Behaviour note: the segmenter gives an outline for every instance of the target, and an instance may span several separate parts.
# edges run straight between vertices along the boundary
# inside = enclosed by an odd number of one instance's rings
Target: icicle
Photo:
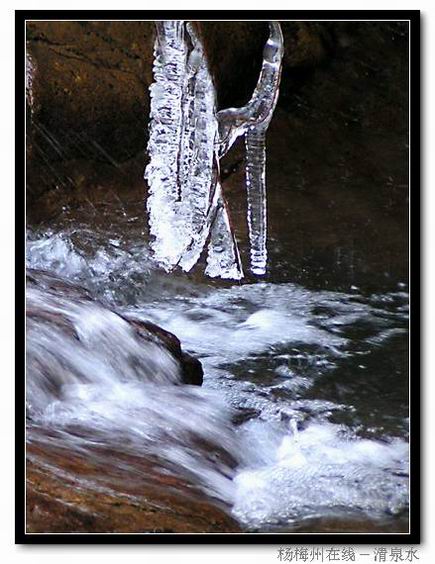
[[[36,65],[28,49],[26,49],[26,72],[25,76],[26,94],[26,101],[31,113],[33,113],[34,105],[34,95],[33,88],[34,84],[35,69]]]
[[[283,52],[283,38],[279,22],[269,22],[270,35],[263,51],[263,61],[259,79],[252,96],[248,103],[240,108],[231,108],[219,111],[217,115],[219,126],[219,156],[226,154],[237,138],[247,132],[253,125],[262,127],[266,129],[271,121],[279,93]]]
[[[181,205],[178,167],[179,162],[183,116],[182,98],[184,86],[187,49],[184,39],[184,23],[176,21],[156,22],[158,32],[154,50],[154,74],[155,82],[150,86],[151,106],[150,111],[151,121],[148,148],[150,162],[146,169],[145,176],[149,184],[148,205],[150,231],[153,238],[151,244],[156,259],[166,270],[170,270],[180,259],[190,236],[180,212]]]
[[[251,247],[251,271],[256,275],[264,275],[266,271],[267,256],[266,241],[266,228],[267,224],[266,211],[267,211],[266,202],[265,165],[266,160],[265,141],[265,129],[253,127],[247,131],[245,139],[246,143],[246,182],[248,206],[248,221],[249,235]]]
[[[263,53],[263,64],[258,83],[251,99],[244,108],[224,110],[216,115],[215,91],[202,45],[193,25],[182,21],[156,22],[157,36],[155,44],[154,83],[151,87],[151,120],[148,150],[151,158],[145,174],[149,186],[148,209],[153,251],[158,262],[168,271],[177,265],[188,272],[199,259],[205,245],[209,241],[206,273],[213,277],[240,279],[243,275],[237,243],[231,228],[227,206],[222,193],[219,176],[219,160],[229,149],[237,137],[246,133],[248,210],[252,272],[264,275],[267,257],[266,248],[265,132],[272,116],[278,94],[283,46],[281,30],[277,22],[270,22],[270,36]]]
[[[270,35],[263,52],[263,63],[259,79],[253,95],[247,105],[241,108],[224,110],[218,113],[219,127],[219,153],[224,155],[239,136],[245,134],[246,158],[246,181],[248,205],[248,226],[251,248],[251,271],[256,275],[264,275],[266,271],[267,256],[266,243],[267,234],[266,229],[266,165],[265,134],[273,115],[279,93],[283,50],[283,38],[279,22],[269,22]]]
[[[216,186],[217,202],[217,206],[216,215],[211,230],[210,244],[208,249],[207,264],[205,272],[209,277],[220,277],[226,279],[233,279],[238,280],[244,277],[237,243],[232,231],[229,219],[228,209],[222,195],[220,183]]]
[[[253,105],[257,107],[258,115],[255,125],[250,126],[245,136],[246,152],[246,181],[248,205],[248,225],[251,248],[251,271],[256,275],[262,275],[266,274],[267,256],[267,212],[266,189],[266,131],[271,120],[278,99],[283,51],[283,40],[280,25],[276,22],[270,22],[270,36],[263,53],[263,66],[258,85],[256,89],[257,97]]]
[[[213,223],[216,219],[218,206],[223,206],[221,191],[215,198],[218,164],[214,150],[217,134],[217,120],[215,112],[215,92],[201,43],[190,22],[157,22],[157,36],[155,46],[154,83],[151,88],[151,121],[149,145],[150,162],[146,170],[146,175],[150,189],[147,205],[150,218],[150,232],[153,238],[151,243],[156,260],[167,270],[179,265],[183,270],[188,271],[196,264],[207,241]],[[190,44],[186,41],[189,34]]]
[[[218,180],[218,162],[215,156],[214,146],[217,133],[217,121],[215,113],[215,90],[206,61],[202,45],[191,24],[187,24],[187,28],[193,47],[189,60],[190,68],[196,67],[196,71],[190,79],[190,86],[189,91],[192,97],[190,120],[184,131],[186,152],[189,156],[186,175],[183,179],[182,194],[184,205],[184,216],[189,222],[191,233],[191,238],[179,263],[183,270],[189,271],[197,262],[206,243],[215,213],[216,203],[214,199],[215,188]]]

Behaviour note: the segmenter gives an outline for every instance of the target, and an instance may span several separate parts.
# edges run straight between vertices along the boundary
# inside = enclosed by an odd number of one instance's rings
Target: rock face
[[[66,533],[70,532],[171,533],[236,532],[240,531],[238,524],[221,509],[206,499],[194,496],[180,479],[156,473],[151,460],[146,461],[142,456],[136,463],[138,473],[146,473],[146,480],[138,480],[134,472],[129,475],[124,471],[123,492],[116,488],[94,488],[88,477],[97,470],[110,476],[115,471],[110,465],[110,456],[105,457],[105,469],[97,469],[95,462],[68,452],[56,451],[45,446],[41,449],[36,438],[27,447],[26,525],[28,533],[45,532]],[[131,465],[136,462],[131,458],[125,462]]]
[[[153,48],[155,34],[153,22],[53,22],[29,21],[27,25],[26,37],[30,63],[28,73],[31,78],[32,95],[28,97],[28,150],[29,154],[28,195],[31,200],[48,189],[65,188],[73,190],[78,180],[73,167],[65,166],[65,161],[84,160],[109,164],[122,168],[139,154],[144,154],[146,143],[149,106],[149,86],[152,80]],[[206,48],[217,87],[219,107],[242,105],[250,97],[257,80],[262,59],[262,51],[268,32],[265,22],[197,22]],[[284,68],[289,69],[313,65],[325,58],[324,37],[331,43],[330,32],[319,24],[314,27],[301,22],[283,23],[287,46]],[[140,176],[144,167],[143,156],[140,165]]]
[[[288,276],[297,281],[306,267],[314,262],[320,281],[335,272],[349,284],[359,283],[358,278],[407,281],[408,151],[408,31],[406,22],[281,22],[286,43],[279,103],[267,137],[267,174],[270,241],[279,241],[279,245],[270,244],[269,254],[273,265],[275,249],[278,263],[284,249],[293,255]],[[113,192],[123,199],[127,193],[142,201],[146,187],[143,178],[149,105],[148,88],[152,78],[154,30],[152,22],[28,22],[27,43],[31,61],[31,106],[28,111],[27,213],[29,222],[49,221],[66,207],[90,201],[95,205]],[[216,83],[219,107],[237,106],[247,101],[257,80],[267,28],[264,22],[198,22]],[[234,147],[223,166],[224,187],[238,239],[245,241],[244,149]]]

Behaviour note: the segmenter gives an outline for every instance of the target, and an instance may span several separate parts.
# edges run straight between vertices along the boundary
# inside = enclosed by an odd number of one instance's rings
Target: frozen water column
[[[272,118],[278,98],[284,48],[282,32],[279,22],[269,22],[269,37],[263,51],[263,59],[261,71],[256,87],[250,100],[244,107],[226,109],[218,112],[219,136],[219,155],[223,156],[239,136],[245,135],[246,155],[246,180],[248,207],[248,223],[251,252],[251,271],[257,275],[265,275],[267,259],[266,239],[267,235],[266,198],[266,150],[265,146],[266,132]]]
[[[266,188],[266,131],[271,120],[278,99],[283,50],[283,39],[280,24],[276,22],[269,22],[270,35],[263,52],[263,63],[259,80],[253,96],[258,98],[253,103],[258,107],[258,116],[254,123],[249,126],[245,136],[246,152],[246,181],[248,212],[248,222],[250,245],[251,271],[256,275],[262,275],[266,274],[267,256],[267,211]]]
[[[153,74],[154,81],[150,88],[151,100],[148,151],[150,160],[145,172],[149,188],[147,203],[151,240],[150,244],[157,262],[168,272],[177,267],[187,272],[197,263],[204,248],[208,248],[206,274],[210,276],[232,279],[242,279],[243,273],[236,239],[231,228],[228,209],[221,188],[219,174],[219,159],[217,152],[218,121],[216,115],[216,93],[201,41],[192,22],[176,21],[156,22],[157,37],[155,42]]]
[[[186,62],[188,51],[185,39],[185,26],[183,21],[161,21],[156,23],[157,35],[154,48],[154,63],[153,67],[154,81],[150,88],[151,103],[150,108],[150,121],[148,150],[150,161],[144,173],[149,185],[147,204],[149,215],[150,232],[153,238],[151,245],[156,259],[165,270],[169,270],[178,263],[184,252],[189,235],[184,220],[180,184],[180,155],[182,146],[184,97],[186,74]]]
[[[269,22],[269,38],[264,49],[260,76],[253,94],[246,106],[223,110],[216,114],[216,93],[201,40],[191,22],[177,21],[156,21],[157,35],[154,54],[154,82],[151,87],[150,130],[148,149],[150,160],[145,173],[149,188],[147,204],[152,248],[157,261],[167,272],[177,267],[189,272],[198,261],[203,250],[207,248],[206,275],[213,277],[239,279],[244,276],[236,239],[232,229],[228,210],[220,182],[220,160],[230,148],[238,136],[246,135],[246,173],[249,231],[251,247],[251,271],[259,276],[266,272],[266,234],[265,135],[277,101],[283,51],[283,41],[279,22]]]

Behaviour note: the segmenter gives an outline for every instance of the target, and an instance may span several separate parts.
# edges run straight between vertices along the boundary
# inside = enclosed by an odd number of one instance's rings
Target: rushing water
[[[35,320],[29,322],[27,351],[28,373],[27,395],[29,420],[28,440],[74,449],[98,460],[105,445],[111,448],[111,466],[128,467],[124,454],[158,459],[161,471],[179,475],[228,508],[247,530],[288,530],[307,519],[332,516],[392,522],[403,528],[408,512],[408,393],[407,360],[408,295],[403,284],[380,293],[364,293],[352,286],[347,291],[311,289],[284,281],[285,264],[264,282],[240,284],[207,281],[202,275],[161,273],[149,255],[143,217],[114,205],[98,218],[89,211],[66,212],[47,228],[42,225],[29,231],[27,258],[29,268],[46,270],[62,279],[83,285],[101,303],[59,288],[50,291],[50,279],[28,288],[28,308],[66,317],[73,330],[60,332],[56,325]],[[183,347],[201,360],[205,374],[203,387],[179,386],[178,367],[161,347],[139,343],[124,318],[150,320],[179,336]],[[112,486],[120,477],[103,471],[91,479],[105,487]]]

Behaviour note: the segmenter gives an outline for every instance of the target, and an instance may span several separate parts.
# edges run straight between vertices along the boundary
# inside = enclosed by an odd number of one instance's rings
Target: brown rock
[[[113,454],[100,452],[99,456],[91,459],[76,452],[66,451],[38,443],[38,437],[32,432],[32,441],[27,445],[26,484],[26,516],[27,532],[59,532],[173,533],[238,532],[240,527],[225,511],[203,495],[196,493],[180,478],[159,473],[152,459],[141,456],[124,456],[122,473],[115,467]]]
[[[133,173],[138,179],[142,176],[146,143],[149,106],[149,86],[152,81],[153,47],[155,34],[153,22],[112,22],[90,21],[86,22],[28,21],[27,26],[27,47],[30,59],[31,99],[29,98],[27,142],[28,156],[27,188],[30,202],[49,189],[76,190],[80,175],[77,171],[77,164],[69,166],[67,162],[78,159],[99,164],[108,163],[119,169],[138,155],[142,155],[140,167],[134,167]],[[256,84],[261,66],[263,47],[269,31],[265,22],[197,22],[205,45],[217,89],[219,107],[243,105],[249,98]],[[283,24],[287,45],[285,64],[290,67],[316,64],[325,57],[322,35],[327,35],[321,24],[314,25],[296,22]]]
[[[201,386],[203,382],[203,370],[200,361],[182,350],[180,341],[174,334],[161,328],[154,323],[126,318],[136,329],[137,333],[147,339],[151,338],[164,345],[175,358],[179,361],[182,372],[182,378],[184,383],[188,384]]]
[[[131,319],[123,315],[118,314],[134,328],[136,333],[143,342],[153,342],[158,344],[169,352],[179,363],[183,383],[202,386],[203,378],[203,370],[200,361],[183,351],[179,339],[173,334],[150,322]],[[90,292],[84,288],[48,273],[32,269],[27,269],[26,278],[28,287],[37,287],[41,289],[47,294],[58,295],[73,301],[95,301]],[[74,327],[67,317],[58,312],[53,312],[41,306],[27,307],[26,312],[27,317],[37,322],[49,324],[58,331],[65,332],[76,337]]]

